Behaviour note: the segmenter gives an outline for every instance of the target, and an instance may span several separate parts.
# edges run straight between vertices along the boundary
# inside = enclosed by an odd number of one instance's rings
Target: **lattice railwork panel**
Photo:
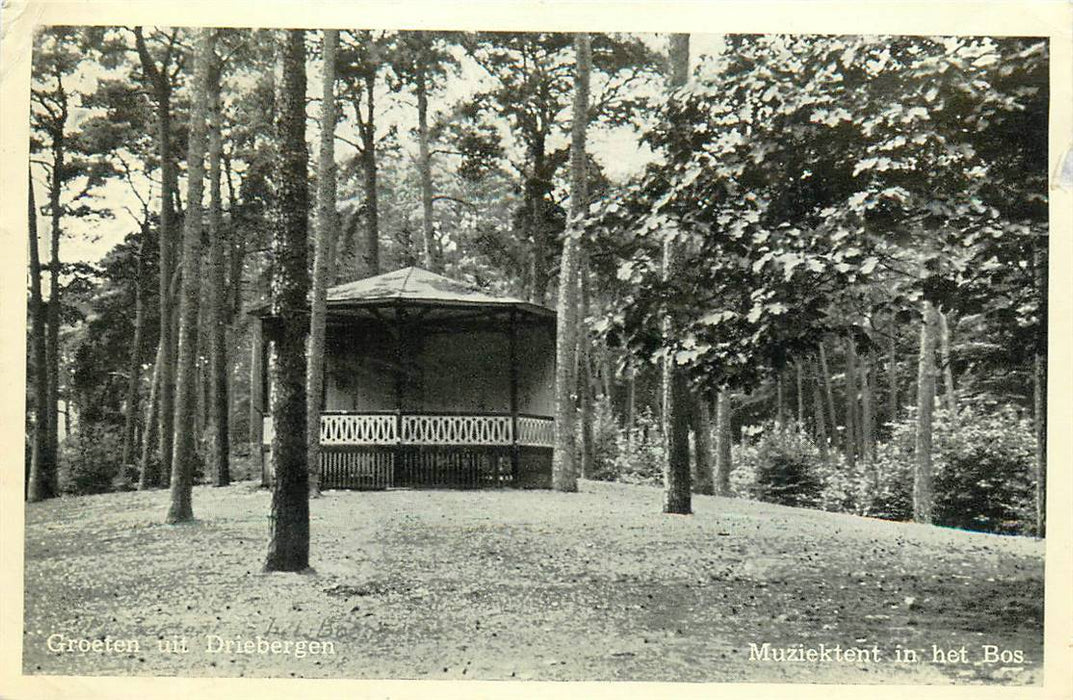
[[[510,445],[512,441],[511,428],[511,420],[509,416],[451,416],[413,415],[402,417],[402,443],[413,445]]]
[[[554,447],[554,419],[523,416],[518,417],[518,444],[524,446],[547,447]]]
[[[348,414],[346,415],[321,415],[320,441],[322,445],[383,445],[397,443],[397,420],[395,415],[376,415]]]

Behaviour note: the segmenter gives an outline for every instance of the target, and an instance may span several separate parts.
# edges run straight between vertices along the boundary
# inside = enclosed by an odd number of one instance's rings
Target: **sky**
[[[136,215],[142,206],[132,192],[131,184],[121,179],[116,179],[95,191],[95,202],[111,210],[113,217],[90,222],[68,218],[64,223],[64,236],[61,242],[61,259],[66,262],[96,262],[127,235],[138,228]],[[588,138],[588,149],[612,181],[625,182],[655,157],[639,140],[636,132],[627,126],[615,129],[591,128]],[[378,128],[385,130],[394,125],[398,127],[403,153],[416,158],[417,140],[406,137],[416,126],[416,111],[412,104],[401,103],[395,95],[388,99],[387,88],[381,84],[378,105],[385,109],[377,114]],[[448,79],[432,102],[433,115],[487,85],[489,78],[472,60],[462,60],[460,76]],[[721,35],[691,35],[691,62],[694,67],[703,55],[719,52],[721,44]],[[72,86],[78,89],[89,89],[98,78],[109,76],[109,71],[88,62]],[[320,89],[319,65],[314,59],[308,66],[309,97],[314,98]],[[47,201],[44,173],[39,167],[35,175],[35,193],[38,203]],[[345,162],[353,157],[355,150],[341,141],[336,141],[337,162]],[[341,121],[336,132],[347,140],[358,141],[352,122]],[[46,255],[49,223],[43,216],[38,223],[42,256]],[[665,52],[665,36],[642,35],[642,39],[654,50]],[[311,156],[316,154],[317,128],[315,118],[310,120],[307,134]],[[156,185],[137,177],[134,183],[143,196],[154,196]],[[567,134],[557,134],[549,146],[554,148],[566,143]],[[90,115],[87,110],[74,109],[71,116],[76,121]],[[315,116],[318,108],[312,104],[309,115]],[[311,157],[311,168],[316,166]]]

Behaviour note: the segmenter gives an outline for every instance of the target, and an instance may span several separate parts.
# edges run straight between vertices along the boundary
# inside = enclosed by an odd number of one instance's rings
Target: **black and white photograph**
[[[21,13],[22,98],[3,110],[22,131],[16,147],[5,137],[4,239],[12,270],[7,305],[12,437],[5,469],[6,555],[20,597],[2,635],[15,678],[0,697],[44,697],[47,679],[166,678],[410,681],[406,693],[439,695],[422,681],[445,681],[462,696],[485,681],[573,695],[577,688],[540,682],[599,682],[613,695],[639,681],[718,690],[724,683],[850,686],[991,686],[1032,693],[1069,691],[1069,599],[1068,464],[1056,450],[1068,399],[1054,320],[1068,300],[1068,211],[1073,172],[1053,146],[1068,139],[1069,8],[1028,2],[1067,26],[979,32],[937,22],[933,31],[736,30],[710,2],[705,21],[621,30],[610,14],[562,27],[503,27],[470,3],[466,19],[427,27],[404,21],[274,19],[253,9],[245,20],[132,20]]]

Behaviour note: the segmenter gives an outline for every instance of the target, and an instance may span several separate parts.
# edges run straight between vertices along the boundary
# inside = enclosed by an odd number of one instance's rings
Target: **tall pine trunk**
[[[835,408],[831,376],[825,348],[825,343],[821,341],[818,345],[819,355],[819,365],[822,376],[824,396],[828,413],[830,433],[833,447],[837,447],[839,443],[837,428],[838,423],[838,419]]]
[[[308,158],[305,139],[305,106],[306,82],[304,30],[287,30],[281,51],[282,75],[277,125],[279,150],[276,226],[272,245],[275,267],[271,308],[274,324],[272,361],[272,413],[275,424],[271,453],[273,464],[274,484],[271,508],[271,534],[265,571],[301,571],[309,566],[309,505],[306,424],[307,419],[306,354],[309,323],[307,314],[309,285],[307,262]]]
[[[709,495],[714,495],[712,428],[711,411],[708,399],[703,396],[697,396],[694,401],[692,420],[695,444],[692,482],[694,493]]]
[[[171,501],[166,520],[169,524],[193,520],[191,496],[194,469],[196,459],[194,437],[196,400],[194,392],[197,375],[197,331],[199,278],[197,274],[201,252],[202,205],[205,174],[205,158],[207,143],[207,117],[210,95],[210,74],[214,51],[215,31],[210,29],[199,29],[195,46],[193,95],[187,163],[187,198],[182,245],[181,265],[184,272],[180,288],[179,327],[179,344],[177,361],[174,428],[175,432],[171,476]]]
[[[141,347],[144,334],[145,319],[143,291],[146,240],[148,236],[149,224],[147,220],[142,227],[134,283],[135,310],[134,331],[129,368],[126,398],[121,462],[124,466],[132,464],[135,447],[135,436],[139,406],[139,389],[141,382]]]
[[[1048,419],[1047,418],[1048,394],[1048,339],[1049,279],[1047,237],[1042,237],[1044,248],[1036,247],[1033,258],[1036,286],[1036,292],[1039,296],[1039,316],[1036,337],[1036,349],[1033,360],[1033,412],[1036,442],[1034,465],[1035,469],[1035,481],[1036,537],[1044,537],[1046,533],[1046,500]]]
[[[859,417],[861,428],[861,455],[862,459],[868,467],[868,473],[870,477],[874,493],[878,492],[879,484],[878,466],[876,462],[874,428],[875,423],[872,384],[872,368],[871,355],[866,353],[861,357],[860,366],[860,379],[861,401]]]
[[[794,362],[795,373],[797,412],[797,430],[801,432],[805,431],[805,405],[803,393],[803,370],[800,362],[796,360]]]
[[[531,287],[530,301],[539,304],[543,304],[547,295],[548,278],[547,261],[546,262],[548,245],[545,221],[545,203],[544,199],[545,187],[545,136],[541,134],[532,148],[533,154],[533,173],[527,186],[527,194],[530,199],[529,213],[530,217],[530,230],[532,242],[531,261]]]
[[[775,415],[776,430],[781,433],[785,430],[785,420],[783,380],[781,368],[780,370],[776,370]]]
[[[591,478],[594,468],[595,456],[594,433],[594,379],[592,346],[586,323],[590,308],[591,280],[588,267],[588,256],[581,250],[581,261],[579,275],[581,302],[578,323],[577,359],[579,371],[578,383],[579,389],[579,418],[580,422],[579,437],[579,452],[581,460],[580,472],[581,478]]]
[[[588,34],[578,34],[575,38],[576,62],[574,103],[570,154],[571,168],[570,219],[564,241],[561,262],[557,316],[555,395],[556,399],[555,446],[553,454],[552,477],[553,489],[572,493],[577,490],[575,415],[578,386],[576,371],[579,277],[580,260],[578,218],[582,215],[587,198],[585,164],[585,155],[591,58],[590,40]]]
[[[948,412],[951,426],[957,428],[957,400],[953,374],[951,343],[951,332],[949,324],[949,312],[937,311],[939,327],[940,360],[942,364],[942,373],[944,384],[944,392],[943,396],[945,408]]]
[[[142,444],[139,489],[144,490],[156,487],[160,485],[159,462],[153,459],[153,455],[159,441],[159,422],[158,417],[159,411],[162,364],[161,358],[162,354],[161,344],[158,343],[157,351],[155,357],[148,401],[146,408],[146,418]]]
[[[66,97],[61,85],[60,97],[63,103],[63,117],[52,139],[52,151],[53,159],[49,192],[49,206],[51,226],[50,239],[49,286],[49,298],[47,306],[47,324],[46,345],[48,417],[45,423],[47,434],[46,464],[52,465],[45,473],[48,479],[48,494],[57,495],[59,491],[58,474],[59,440],[59,394],[60,360],[59,335],[61,302],[59,281],[61,264],[59,254],[63,208],[60,201],[66,157],[66,142],[63,130],[66,119]]]
[[[856,348],[852,338],[848,338],[846,344],[846,359],[845,418],[844,451],[848,468],[852,472],[856,465],[856,460],[859,450],[859,436],[857,404],[858,400]]]
[[[731,400],[729,394],[726,390],[720,390],[717,396],[716,409],[716,442],[715,465],[715,493],[720,496],[727,496],[731,495],[730,482],[730,476],[732,467],[731,438]]]
[[[433,209],[433,192],[431,158],[429,141],[427,67],[425,61],[425,52],[427,48],[423,43],[418,61],[415,79],[415,91],[417,99],[418,123],[419,158],[418,163],[421,189],[422,209],[423,256],[425,267],[434,272],[441,273],[443,270],[434,238]]]
[[[160,306],[159,355],[159,396],[158,425],[160,470],[151,465],[152,453],[143,449],[141,472],[144,480],[146,475],[153,478],[144,485],[148,488],[160,486],[162,477],[171,473],[175,390],[174,277],[176,269],[174,236],[175,220],[174,200],[178,186],[178,173],[171,146],[171,103],[172,88],[167,60],[159,69],[147,50],[140,26],[135,29],[136,44],[143,72],[151,81],[156,104],[157,130],[157,152],[161,173],[159,224],[159,302]]]
[[[33,386],[33,404],[34,422],[27,496],[29,501],[40,501],[57,495],[52,488],[53,481],[50,473],[56,469],[55,460],[49,456],[49,399],[48,368],[46,350],[46,316],[41,285],[41,266],[39,252],[36,208],[32,175],[28,179],[28,218],[31,296],[30,301],[31,339],[31,355]]]
[[[913,504],[913,519],[917,522],[931,524],[934,517],[933,468],[932,463],[932,419],[936,388],[935,373],[936,313],[930,302],[923,302],[917,377],[917,418],[914,463]]]
[[[364,261],[367,275],[372,276],[379,274],[380,270],[378,191],[378,174],[375,141],[375,95],[376,73],[373,68],[365,79],[365,92],[367,116],[365,127],[361,130],[363,144],[362,159],[365,193],[365,216],[366,220]]]
[[[828,439],[825,416],[825,412],[822,386],[823,380],[817,363],[813,363],[812,384],[814,422],[814,431],[815,441],[818,446],[821,458],[824,464],[829,463],[829,456]]]
[[[230,485],[230,437],[227,336],[227,330],[230,306],[226,286],[227,259],[222,214],[221,167],[222,137],[221,128],[220,82],[222,65],[217,59],[212,71],[210,86],[211,127],[208,152],[210,194],[209,227],[210,248],[209,253],[209,316],[207,329],[210,336],[209,398],[208,405],[209,410],[210,464],[214,477],[214,486]]]
[[[667,449],[667,461],[664,471],[664,512],[674,514],[691,514],[691,470],[690,466],[688,432],[690,411],[687,378],[683,368],[677,366],[672,352],[663,361],[663,389],[664,421]],[[689,34],[673,34],[670,38],[669,53],[671,72],[669,84],[672,89],[684,86],[688,82],[689,66]],[[665,281],[672,279],[677,275],[680,253],[674,241],[664,241],[663,256],[663,273]],[[664,345],[669,348],[673,345],[676,329],[669,315],[664,320]]]
[[[893,423],[897,419],[900,408],[899,400],[898,379],[897,354],[896,341],[896,327],[892,321],[890,328],[890,333],[888,337],[888,414],[887,418],[889,423]]]
[[[320,436],[320,413],[323,390],[325,363],[326,313],[327,289],[334,274],[333,267],[337,225],[336,198],[337,192],[334,142],[337,114],[335,91],[335,68],[339,34],[337,30],[325,30],[323,34],[323,74],[316,202],[316,230],[312,287],[312,306],[306,370],[307,388],[307,460],[310,476],[310,494],[319,496]]]

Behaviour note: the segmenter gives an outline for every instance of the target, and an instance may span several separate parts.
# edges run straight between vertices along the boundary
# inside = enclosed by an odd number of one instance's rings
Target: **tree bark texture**
[[[692,477],[692,484],[694,492],[699,494],[714,495],[712,427],[711,411],[708,399],[702,396],[698,396],[694,399],[692,418],[692,424],[694,435],[694,469]]]
[[[714,486],[716,495],[731,496],[730,479],[732,464],[731,443],[732,439],[731,426],[731,400],[729,394],[726,390],[722,390],[718,393],[716,405],[716,442]]]
[[[1048,238],[1042,237],[1042,247],[1038,243],[1033,255],[1036,283],[1036,292],[1039,296],[1039,311],[1033,367],[1033,389],[1034,419],[1036,438],[1035,465],[1035,482],[1036,532],[1037,537],[1044,537],[1046,533],[1046,500],[1048,416],[1047,411],[1048,401],[1049,301],[1049,271]]]
[[[151,381],[149,398],[146,407],[146,417],[140,462],[139,490],[146,490],[160,486],[160,463],[153,459],[154,451],[158,447],[159,437],[159,413],[162,361],[162,346],[158,343],[157,351],[155,357]]]
[[[305,136],[305,101],[306,88],[304,30],[287,30],[281,51],[282,77],[277,125],[280,161],[278,170],[277,219],[272,248],[276,265],[272,293],[272,315],[274,319],[272,366],[272,413],[275,423],[271,454],[273,463],[274,483],[271,510],[271,533],[265,571],[299,571],[308,568],[309,550],[309,507],[307,449],[306,345],[309,327],[307,308],[309,287],[307,260],[308,163]]]
[[[32,176],[28,180],[28,210],[30,273],[31,366],[33,386],[33,404],[34,422],[27,496],[29,501],[39,501],[58,495],[53,489],[52,472],[56,470],[55,455],[49,455],[49,370],[46,351],[46,315],[41,286],[41,268],[38,239],[37,214]]]
[[[852,471],[856,465],[856,460],[859,450],[858,401],[857,374],[858,374],[856,348],[852,338],[848,338],[846,344],[846,359],[845,418],[844,451],[848,468]]]
[[[443,269],[434,238],[433,199],[433,191],[431,157],[429,141],[427,67],[425,57],[428,49],[426,35],[421,33],[422,41],[417,61],[414,86],[417,99],[419,155],[419,172],[421,188],[422,209],[423,256],[426,267],[433,272],[442,273]]]
[[[893,423],[897,419],[900,408],[899,398],[897,356],[896,337],[896,329],[892,321],[888,341],[888,414],[887,419],[889,423]]]
[[[580,477],[589,479],[593,473],[595,460],[594,429],[594,381],[592,345],[586,322],[590,307],[590,277],[587,260],[588,256],[581,250],[581,261],[579,275],[581,302],[578,323],[577,360],[579,372],[578,380],[579,400],[579,416],[580,424],[579,433]]]
[[[139,390],[141,379],[141,348],[145,323],[144,302],[142,288],[144,277],[146,239],[148,235],[148,221],[142,227],[134,282],[133,286],[135,305],[134,334],[132,344],[125,408],[121,463],[125,466],[132,464],[135,447],[135,436],[137,421]]]
[[[227,349],[227,330],[229,314],[229,301],[226,286],[228,261],[226,254],[228,242],[225,238],[222,216],[221,166],[222,141],[221,124],[220,84],[222,64],[214,57],[210,85],[210,104],[211,124],[208,151],[210,194],[209,225],[209,315],[207,329],[210,337],[209,398],[209,434],[211,442],[209,462],[216,486],[228,486],[231,480],[230,471],[229,361]]]
[[[818,345],[820,369],[822,375],[824,395],[828,414],[832,446],[837,447],[839,443],[837,428],[838,422],[838,418],[835,408],[831,376],[825,348],[825,343],[821,341]]]
[[[678,366],[671,352],[663,361],[664,422],[667,447],[667,461],[664,472],[664,512],[674,514],[691,514],[691,470],[690,466],[688,432],[690,411],[687,378],[683,368]],[[689,34],[672,34],[669,48],[671,72],[669,84],[672,89],[684,86],[688,80],[689,66]],[[675,278],[678,263],[678,252],[674,241],[667,241],[664,245],[663,275],[665,279]],[[669,316],[664,321],[664,343],[668,348],[673,346],[676,329]]]
[[[555,447],[553,452],[552,483],[554,490],[569,492],[577,491],[575,415],[578,386],[576,371],[576,354],[577,350],[579,274],[581,251],[576,221],[583,211],[583,204],[586,200],[585,154],[591,57],[590,39],[586,33],[575,36],[576,61],[575,88],[571,137],[571,192],[570,221],[563,244],[557,314]]]
[[[210,97],[211,68],[214,57],[215,30],[199,28],[195,45],[193,95],[187,163],[187,200],[183,232],[181,264],[185,272],[180,287],[179,328],[179,345],[177,358],[174,427],[175,431],[171,475],[171,501],[165,522],[176,523],[193,519],[191,496],[195,462],[194,423],[196,402],[194,392],[197,375],[197,333],[199,278],[197,274],[201,255],[202,204],[205,175],[205,157],[207,146],[207,119]]]
[[[368,277],[380,274],[379,218],[378,205],[378,174],[375,141],[375,97],[376,71],[374,67],[365,78],[365,92],[367,116],[365,125],[361,131],[363,144],[362,159],[365,193],[365,219],[366,219],[364,260]]]
[[[316,221],[317,227],[314,250],[309,346],[307,357],[306,379],[308,396],[307,405],[307,462],[309,466],[311,495],[319,495],[320,429],[320,414],[325,364],[326,316],[327,289],[334,274],[333,268],[336,232],[338,225],[336,213],[336,174],[334,140],[337,117],[335,89],[335,67],[339,36],[338,30],[325,30],[323,38],[323,73],[316,204]]]
[[[829,460],[828,438],[825,417],[825,411],[823,395],[823,379],[817,363],[813,363],[812,382],[811,380],[813,399],[814,425],[814,435],[823,463],[827,464]]]
[[[176,218],[173,205],[178,184],[178,173],[171,146],[171,102],[172,88],[167,59],[159,68],[149,53],[140,27],[135,30],[137,48],[143,71],[152,84],[156,105],[158,158],[160,162],[161,182],[159,221],[159,294],[160,300],[159,361],[159,451],[161,466],[158,471],[149,462],[153,455],[143,450],[141,474],[155,477],[146,487],[160,486],[160,477],[171,473],[175,390],[175,357],[173,277],[176,271],[174,232]]]
[[[945,408],[948,412],[951,426],[957,428],[957,399],[953,373],[951,344],[951,331],[949,323],[949,312],[937,311],[939,326],[940,359],[942,366],[942,373],[944,384],[944,392],[943,396]]]
[[[923,302],[917,377],[917,418],[914,463],[913,506],[913,518],[916,522],[929,524],[933,522],[934,514],[933,470],[932,459],[932,425],[933,409],[936,392],[935,367],[936,327],[936,313],[930,302]]]

